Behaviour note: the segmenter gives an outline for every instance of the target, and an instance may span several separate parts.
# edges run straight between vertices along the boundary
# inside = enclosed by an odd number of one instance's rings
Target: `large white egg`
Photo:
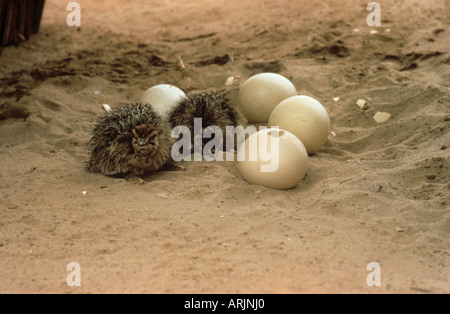
[[[281,75],[273,73],[262,73],[250,77],[241,87],[238,94],[237,104],[243,114],[250,123],[266,123],[268,120],[273,109],[282,101],[287,98],[297,95],[297,90],[290,80]]]
[[[304,178],[308,168],[308,157],[306,149],[300,140],[291,133],[287,131],[279,129],[266,129],[253,134],[243,143],[238,152],[238,161],[240,173],[246,181],[252,184],[259,185],[275,189],[290,189],[296,187],[300,181]]]
[[[284,129],[294,134],[303,143],[307,150],[308,154],[312,154],[320,150],[327,140],[330,132],[330,118],[325,108],[316,99],[306,96],[294,96],[283,101],[274,109],[269,119],[269,126]]]
[[[160,84],[152,87],[145,91],[139,100],[139,102],[151,105],[163,116],[165,116],[176,106],[180,99],[184,98],[186,96],[184,92],[180,89],[174,86],[166,84]]]

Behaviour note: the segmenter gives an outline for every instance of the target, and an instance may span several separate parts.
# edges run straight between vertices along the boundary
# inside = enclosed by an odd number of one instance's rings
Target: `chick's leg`
[[[126,156],[129,165],[131,169],[131,173],[126,180],[130,181],[137,180],[139,184],[145,184],[145,181],[138,176],[139,170],[142,166],[144,162],[144,158],[141,156],[133,153]]]

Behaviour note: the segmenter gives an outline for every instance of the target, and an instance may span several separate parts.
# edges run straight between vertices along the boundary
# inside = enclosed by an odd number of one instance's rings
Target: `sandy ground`
[[[207,0],[123,1],[79,1],[82,9],[82,28],[66,26],[67,1],[47,0],[40,33],[18,47],[2,48],[0,59],[0,293],[435,293],[449,293],[450,173],[450,52],[449,1],[381,1],[382,27],[367,27],[367,1]],[[321,151],[310,158],[310,170],[297,188],[285,192],[249,185],[240,176],[235,162],[185,162],[186,172],[164,172],[146,177],[145,186],[83,171],[86,156],[85,144],[92,121],[102,114],[101,104],[119,105],[136,101],[144,90],[158,83],[171,83],[188,92],[210,89],[224,90],[227,77],[239,75],[241,79],[228,89],[233,100],[244,80],[257,72],[277,72],[291,79],[301,93],[316,98],[329,110],[333,133]],[[81,268],[81,287],[68,287],[66,264],[77,261]],[[367,287],[368,262],[381,264],[381,287]],[[391,119],[379,125],[372,118],[377,111],[390,112]],[[364,111],[354,103],[360,98],[368,100]],[[176,57],[183,58],[187,71],[181,72]]]

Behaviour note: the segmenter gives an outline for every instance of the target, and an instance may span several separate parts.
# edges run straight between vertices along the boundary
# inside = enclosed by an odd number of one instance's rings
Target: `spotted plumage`
[[[192,135],[191,142],[194,147],[194,118],[201,118],[203,130],[211,126],[215,126],[220,128],[224,136],[223,141],[226,141],[226,126],[238,126],[243,124],[243,120],[240,114],[230,100],[222,95],[219,95],[213,92],[206,93],[204,92],[189,95],[179,101],[178,105],[169,113],[169,120],[173,127],[180,126],[186,126],[190,131]],[[202,141],[204,145],[206,141],[210,141],[207,139]]]
[[[119,177],[130,176],[140,176],[157,171],[171,160],[171,148],[173,144],[171,137],[171,124],[163,120],[151,106],[138,103],[110,110],[94,124],[90,138],[87,144],[89,159],[86,165],[86,170],[96,173],[102,173],[106,175]]]

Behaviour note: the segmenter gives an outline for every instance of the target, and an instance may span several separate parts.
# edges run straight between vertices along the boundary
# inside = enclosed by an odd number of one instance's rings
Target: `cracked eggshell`
[[[238,94],[237,104],[243,114],[250,123],[266,123],[268,120],[273,109],[282,101],[287,98],[297,95],[297,90],[291,81],[281,75],[273,73],[262,73],[250,77],[241,87]]]
[[[186,95],[182,90],[177,87],[171,85],[165,84],[161,84],[152,87],[145,91],[139,100],[140,103],[148,104],[152,106],[163,116],[165,116],[176,106],[180,99],[184,98]]]
[[[243,177],[248,183],[281,190],[295,188],[304,177],[308,168],[308,157],[306,149],[300,140],[291,133],[287,131],[279,129],[266,129],[251,135],[242,145],[238,152],[238,163],[240,172]]]
[[[311,97],[305,96],[295,96],[282,101],[273,111],[269,120],[269,127],[277,127],[288,131],[295,135],[305,146],[308,154],[312,154],[320,150],[327,140],[330,132],[330,118],[325,108],[318,101]]]

